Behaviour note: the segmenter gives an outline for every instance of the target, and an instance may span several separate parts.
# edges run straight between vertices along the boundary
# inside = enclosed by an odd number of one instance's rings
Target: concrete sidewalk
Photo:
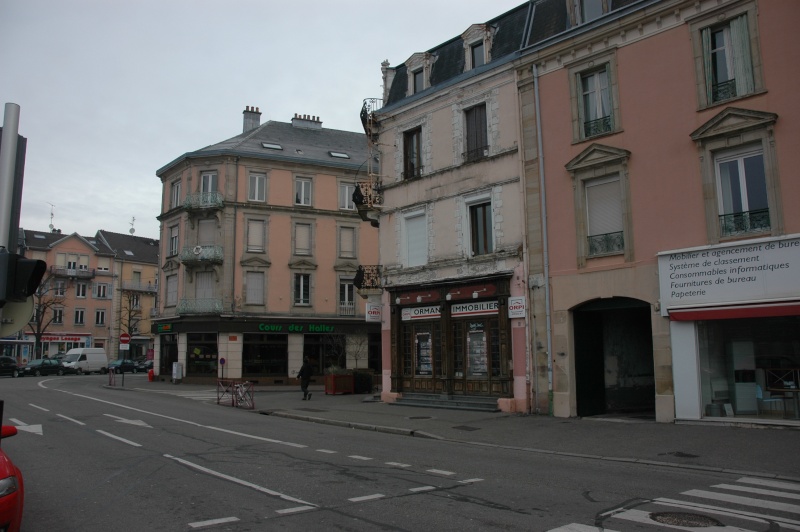
[[[558,418],[543,416],[413,407],[383,403],[372,395],[326,395],[322,385],[313,385],[309,388],[313,395],[311,401],[303,401],[299,387],[255,387],[254,392],[256,412],[265,415],[394,434],[405,437],[419,437],[462,442],[467,444],[512,449],[526,452],[655,465],[667,467],[731,472],[800,482],[800,425],[748,426],[713,423],[683,424],[662,424],[654,421],[620,417]],[[211,390],[214,386],[157,382],[145,382],[143,387],[173,390],[182,393],[192,390]]]

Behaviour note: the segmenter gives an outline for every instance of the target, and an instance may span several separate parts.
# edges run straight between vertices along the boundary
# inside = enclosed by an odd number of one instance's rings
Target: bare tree
[[[121,294],[120,319],[119,324],[120,329],[119,334],[126,333],[132,336],[138,333],[138,325],[142,318],[141,299],[140,293],[136,291],[122,289]],[[122,358],[134,358],[133,352]]]
[[[26,333],[35,336],[34,353],[34,358],[42,358],[42,338],[50,325],[56,319],[56,312],[62,305],[64,286],[60,287],[56,285],[53,274],[48,272],[43,279],[33,296],[34,305],[33,314],[27,325]]]

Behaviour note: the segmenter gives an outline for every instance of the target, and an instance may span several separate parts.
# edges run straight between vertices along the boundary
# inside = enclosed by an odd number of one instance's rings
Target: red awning
[[[669,315],[671,321],[689,321],[747,318],[756,318],[790,316],[800,315],[800,301],[791,301],[793,302],[767,303],[706,307],[699,307],[683,309],[668,309]]]

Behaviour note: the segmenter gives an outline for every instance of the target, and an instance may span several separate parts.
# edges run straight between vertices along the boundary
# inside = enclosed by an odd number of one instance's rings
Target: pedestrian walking
[[[313,369],[310,363],[308,358],[306,357],[298,373],[298,378],[300,379],[300,383],[301,389],[303,393],[303,400],[310,400],[312,394],[308,391],[308,387],[310,382],[311,377],[313,374]]]

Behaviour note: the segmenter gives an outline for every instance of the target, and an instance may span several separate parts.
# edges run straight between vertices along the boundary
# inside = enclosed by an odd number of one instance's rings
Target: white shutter
[[[587,236],[593,236],[623,231],[622,216],[622,207],[620,195],[620,185],[618,176],[610,179],[604,179],[587,183],[586,188],[587,218]]]
[[[198,226],[198,244],[203,245],[215,245],[215,234],[214,236],[216,220],[212,219],[208,219],[206,220],[200,220]]]
[[[355,233],[354,228],[348,227],[342,227],[340,230],[340,256],[347,258],[355,258],[355,248],[354,244],[355,238]]]
[[[298,255],[309,255],[311,248],[311,226],[308,224],[295,224],[295,253]]]
[[[174,305],[177,303],[178,283],[177,275],[172,275],[167,277],[167,298],[166,305]]]
[[[208,299],[212,298],[214,293],[213,272],[198,272],[195,276],[195,297],[198,299]]]
[[[247,272],[246,277],[247,288],[246,297],[247,304],[255,304],[264,305],[264,276],[263,272]]]
[[[248,220],[247,247],[247,251],[253,251],[260,252],[264,251],[264,222],[261,220]]]
[[[427,264],[427,237],[426,218],[423,212],[417,215],[405,218],[407,266],[417,266]]]

